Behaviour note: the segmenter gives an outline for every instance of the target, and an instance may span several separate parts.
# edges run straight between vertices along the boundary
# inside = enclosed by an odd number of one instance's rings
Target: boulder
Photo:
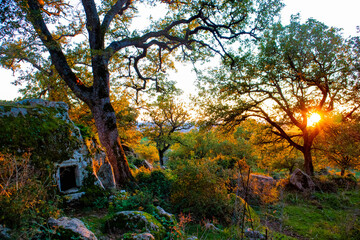
[[[155,210],[159,217],[166,219],[167,221],[171,222],[172,226],[173,225],[177,223],[176,219],[174,215],[167,212],[162,208],[159,206],[158,205],[155,209]]]
[[[219,232],[222,231],[222,230],[216,227],[213,223],[208,222],[206,223],[205,224],[205,228],[208,230]]]
[[[264,192],[264,190],[275,187],[276,185],[276,180],[273,178],[269,176],[259,175],[254,174],[250,174],[250,185],[253,190],[257,190],[254,192],[258,192],[260,193]]]
[[[79,239],[88,240],[97,240],[97,237],[88,229],[86,227],[82,221],[76,218],[72,218],[64,217],[58,219],[50,218],[48,221],[49,225],[53,227],[61,227],[68,230],[73,231],[75,236],[77,235],[81,238]]]
[[[115,178],[114,180],[113,171],[111,166],[108,162],[104,162],[100,167],[97,173],[97,176],[102,185],[105,189],[111,189],[116,187]]]
[[[133,163],[134,163],[135,167],[139,168],[144,167],[145,169],[149,169],[151,172],[153,169],[153,165],[151,163],[144,159],[140,159],[136,158]]]
[[[10,240],[11,238],[10,233],[9,235],[10,229],[2,225],[0,225],[0,239],[5,240]]]
[[[252,240],[259,240],[266,239],[266,237],[261,233],[257,231],[252,230],[249,228],[245,230],[245,237],[246,235],[247,239]]]
[[[45,175],[49,174],[53,175],[56,180],[60,192],[67,194],[79,192],[84,183],[84,180],[92,173],[92,162],[91,155],[87,146],[85,143],[80,130],[69,117],[67,104],[63,102],[55,102],[38,99],[28,99],[18,102],[0,102],[0,137],[0,151],[5,148],[20,155],[31,150],[30,163],[37,169],[44,172],[47,171]],[[54,166],[49,166],[50,162]]]
[[[308,175],[299,169],[297,169],[291,174],[290,179],[290,184],[297,188],[298,190],[303,191],[313,191],[315,188],[315,184],[309,175]]]
[[[126,156],[129,157],[131,156],[135,158],[139,158],[138,154],[136,154],[134,150],[130,147],[124,144],[122,144],[122,147]]]
[[[187,240],[198,240],[198,237],[194,236],[190,236],[185,239]]]
[[[153,169],[153,165],[149,162],[146,160],[143,161],[143,165],[147,170],[148,168],[151,172]]]
[[[105,226],[105,230],[110,233],[117,232],[123,233],[130,232],[137,232],[150,233],[157,239],[162,239],[166,233],[165,228],[156,218],[149,214],[145,212],[139,211],[122,211],[118,212],[108,220],[106,221]]]
[[[133,233],[128,233],[130,234],[125,234],[123,237],[123,239],[126,235],[126,239],[137,240],[155,240],[154,236],[152,234],[148,233],[143,233],[139,234]]]

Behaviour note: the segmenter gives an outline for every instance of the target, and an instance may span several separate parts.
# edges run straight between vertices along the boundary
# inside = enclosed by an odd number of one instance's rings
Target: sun
[[[317,113],[313,113],[308,117],[307,122],[308,122],[308,126],[313,126],[317,124],[321,119],[321,116]]]

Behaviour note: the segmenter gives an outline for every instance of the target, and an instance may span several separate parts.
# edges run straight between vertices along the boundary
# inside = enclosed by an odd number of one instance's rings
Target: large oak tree
[[[328,27],[312,18],[302,24],[298,16],[293,16],[289,25],[285,26],[277,24],[264,35],[263,39],[259,42],[258,49],[248,54],[237,54],[236,62],[225,62],[222,67],[213,71],[210,77],[204,77],[201,82],[209,84],[204,89],[211,97],[216,99],[209,105],[207,100],[207,113],[210,120],[229,126],[236,124],[249,117],[254,117],[268,123],[272,126],[272,132],[291,146],[302,152],[304,159],[304,169],[309,175],[314,173],[311,151],[314,140],[321,130],[321,120],[318,124],[310,125],[308,121],[311,114],[315,112],[321,115],[325,115],[334,110],[342,111],[345,118],[357,111],[360,105],[359,92],[359,84],[353,51],[351,44],[342,37],[340,30]]]
[[[210,0],[106,0],[102,1],[88,0],[77,1],[55,0],[11,0],[1,2],[1,6],[10,6],[8,12],[1,11],[1,16],[4,20],[1,31],[4,35],[1,40],[0,61],[3,66],[17,70],[25,62],[30,69],[37,72],[39,79],[55,91],[63,90],[55,84],[50,84],[47,79],[60,78],[76,97],[88,105],[93,116],[101,144],[105,147],[108,159],[113,168],[116,182],[122,184],[132,178],[127,161],[119,140],[115,113],[110,100],[110,82],[123,78],[128,86],[138,91],[145,89],[150,81],[157,90],[161,90],[160,80],[164,78],[164,72],[171,61],[171,53],[179,53],[181,49],[185,58],[195,60],[214,53],[226,56],[226,44],[245,35],[254,37],[258,31],[264,29],[280,8],[279,0],[243,0],[239,1],[225,0],[220,1]],[[131,25],[132,19],[136,16],[138,7],[145,4],[148,6],[148,11],[153,11],[152,5],[163,4],[167,6],[162,12],[153,12],[160,19],[148,19],[138,26]]]

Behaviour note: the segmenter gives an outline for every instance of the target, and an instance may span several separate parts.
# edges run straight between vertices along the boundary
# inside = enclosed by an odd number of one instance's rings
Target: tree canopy
[[[7,34],[2,38],[0,50],[0,62],[2,66],[18,71],[24,62],[28,64],[30,71],[22,75],[37,83],[43,80],[44,84],[38,84],[42,90],[59,92],[56,80],[60,78],[77,98],[87,104],[93,115],[101,144],[105,147],[108,158],[114,170],[116,182],[120,184],[132,178],[131,173],[118,136],[115,113],[110,100],[110,83],[120,79],[124,80],[123,84],[138,91],[144,90],[151,83],[156,90],[162,90],[161,80],[166,77],[165,72],[171,65],[173,58],[172,54],[183,52],[181,59],[204,59],[213,54],[228,56],[227,45],[244,35],[255,37],[257,32],[266,28],[281,7],[280,0],[208,1],[201,0],[171,1],[162,0],[136,1],[127,0],[107,1],[82,0],[78,2],[62,0],[49,1],[27,0],[11,0],[3,3],[4,6],[10,6],[12,17],[23,20],[17,29],[13,27],[16,21],[9,21],[0,28]],[[149,19],[140,26],[131,25],[140,5],[152,6],[165,3],[167,9],[161,13],[159,19],[153,20]]]
[[[254,117],[266,121],[272,125],[272,132],[291,146],[302,152],[305,160],[304,167],[307,173],[313,174],[311,151],[312,145],[315,138],[321,130],[321,121],[311,126],[308,121],[311,114],[316,113],[323,116],[336,109],[343,112],[344,117],[348,117],[359,109],[359,84],[355,69],[353,49],[350,43],[342,37],[339,29],[331,28],[313,19],[308,19],[305,23],[301,23],[299,16],[293,16],[288,26],[283,26],[279,23],[273,26],[271,30],[267,31],[260,42],[257,50],[246,54],[236,54],[236,62],[224,62],[222,66],[210,72],[213,77],[204,76],[201,82],[208,85],[202,88],[207,95],[216,99],[213,103],[205,107],[210,120],[230,127],[249,117]]]

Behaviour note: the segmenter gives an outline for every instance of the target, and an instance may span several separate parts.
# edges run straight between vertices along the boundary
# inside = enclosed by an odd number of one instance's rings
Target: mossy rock
[[[39,169],[48,169],[52,162],[62,162],[72,157],[75,150],[79,148],[83,144],[79,129],[73,123],[70,119],[67,113],[67,104],[59,102],[52,102],[41,100],[26,100],[16,103],[0,102],[0,137],[0,151],[14,153],[20,155],[31,152],[31,160],[32,164]]]
[[[106,232],[118,232],[122,233],[137,232],[146,232],[150,233],[157,239],[163,239],[166,233],[165,228],[155,217],[145,212],[139,211],[122,211],[114,214],[110,219],[105,222],[105,228]]]
[[[230,198],[231,204],[232,205],[235,207],[237,214],[236,214],[238,218],[241,218],[245,207],[245,216],[246,220],[251,221],[252,221],[254,227],[256,227],[260,225],[260,218],[253,208],[242,198],[234,194],[230,194]]]
[[[176,225],[177,223],[177,221],[175,215],[171,214],[167,212],[162,208],[159,206],[158,206],[154,208],[156,215],[155,217],[165,226],[165,225],[171,227]]]

